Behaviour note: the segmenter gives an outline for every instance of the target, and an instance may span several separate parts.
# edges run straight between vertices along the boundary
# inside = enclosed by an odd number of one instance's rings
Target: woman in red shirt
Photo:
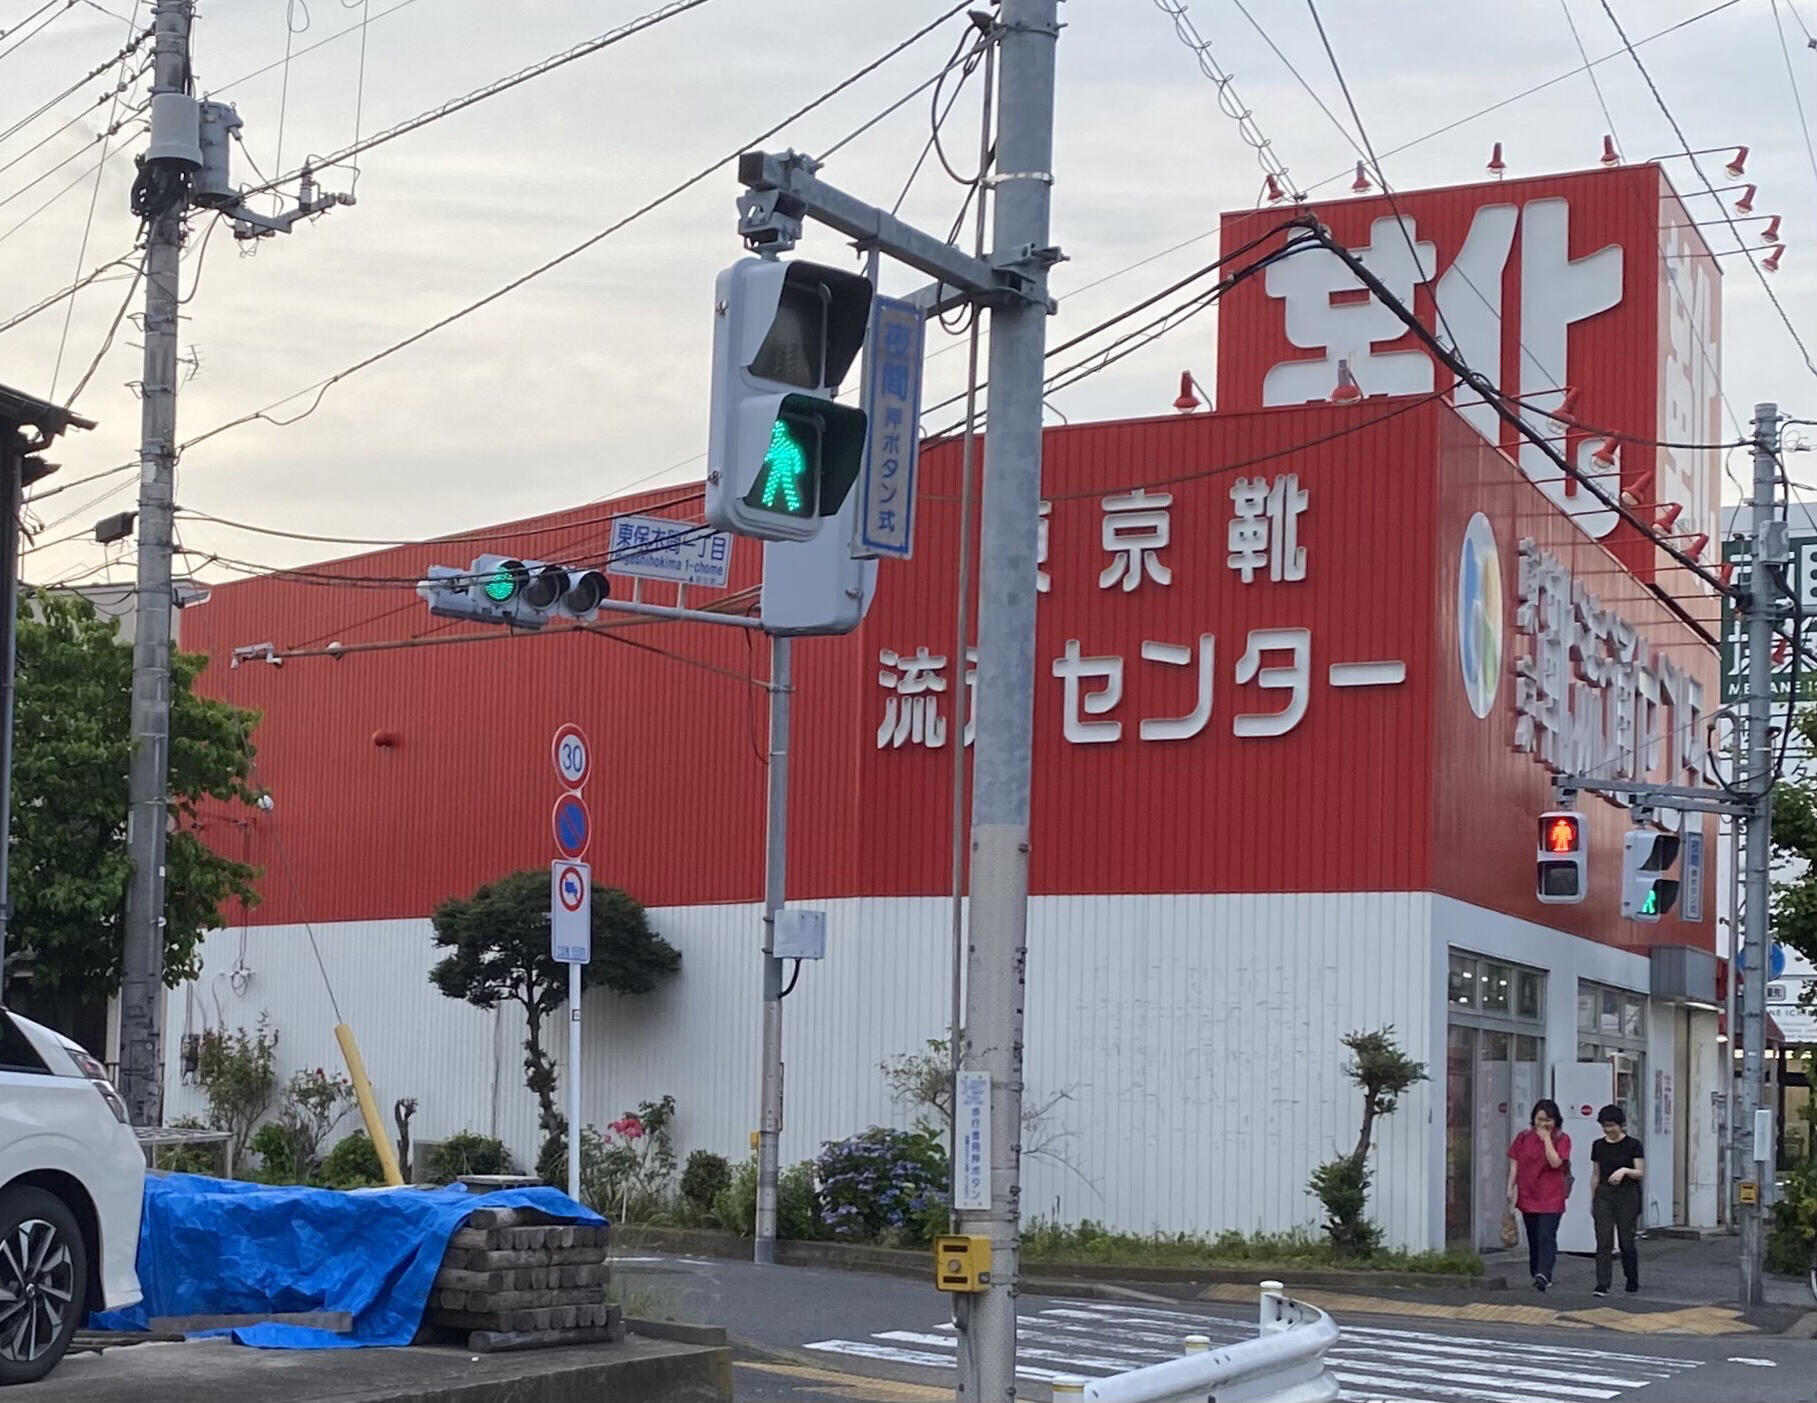
[[[1536,1289],[1542,1292],[1550,1285],[1557,1255],[1557,1230],[1564,1211],[1569,1187],[1570,1138],[1560,1130],[1561,1114],[1556,1102],[1543,1098],[1534,1104],[1530,1129],[1518,1133],[1509,1148],[1508,1203],[1522,1214],[1525,1224],[1531,1272]]]

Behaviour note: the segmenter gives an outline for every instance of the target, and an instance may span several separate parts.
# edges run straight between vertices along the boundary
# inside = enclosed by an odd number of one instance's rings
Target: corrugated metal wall
[[[1353,1142],[1360,1116],[1356,1093],[1340,1077],[1343,1032],[1392,1024],[1415,1056],[1431,1044],[1429,899],[1421,895],[1050,896],[1031,903],[1027,1068],[1031,1101],[1065,1093],[1051,1115],[1059,1152],[1073,1167],[1033,1160],[1025,1173],[1024,1212],[1135,1230],[1279,1230],[1314,1222],[1317,1206],[1303,1190],[1312,1167]],[[708,1148],[742,1159],[756,1114],[760,999],[757,908],[730,905],[653,911],[655,926],[684,953],[681,975],[647,998],[588,995],[583,1114],[593,1124],[665,1092],[677,1097],[679,1149]],[[824,1141],[909,1116],[890,1100],[878,1064],[942,1034],[947,1020],[948,904],[937,898],[829,902],[829,960],[806,968],[786,1007],[786,1162],[809,1158]],[[425,980],[434,953],[427,920],[318,925],[314,931],[343,1016],[354,1028],[383,1107],[404,1094],[419,1098],[416,1136],[433,1140],[460,1129],[493,1129],[525,1157],[536,1153],[534,1102],[521,1083],[521,1018],[492,1016],[441,997]],[[241,997],[223,977],[240,953],[242,931],[219,932],[208,940],[195,1018],[250,1026],[265,1009],[280,1029],[282,1069],[336,1064],[332,1010],[303,929],[265,926],[245,933],[245,961],[253,975]],[[1385,1126],[1379,1142],[1374,1213],[1396,1242],[1425,1246],[1438,1228],[1428,1220],[1432,1089],[1417,1088]],[[195,1113],[198,1095],[172,1081],[168,1114]],[[187,996],[173,994],[169,1027],[182,1029]]]
[[[1417,890],[1427,886],[1427,852],[1397,836],[1428,802],[1424,779],[1400,755],[1426,731],[1433,424],[1443,407],[1405,401],[1384,411],[1321,406],[1050,429],[1045,449],[1052,591],[1039,599],[1031,887],[1036,893]],[[187,644],[212,656],[204,687],[263,716],[253,736],[273,812],[239,812],[227,849],[266,869],[260,924],[414,917],[494,876],[551,859],[549,738],[563,721],[583,724],[594,748],[595,875],[655,907],[757,899],[761,883],[764,693],[746,679],[766,671],[765,642],[719,626],[636,623],[620,642],[571,629],[515,639],[432,620],[406,584],[354,589],[354,581],[410,581],[432,560],[463,565],[483,547],[468,542],[386,551],[320,569],[346,587],[281,577],[228,584],[185,616]],[[851,637],[804,639],[798,647],[789,891],[819,897],[936,895],[950,888],[950,756],[916,743],[878,746],[887,705],[932,699],[952,727],[964,689],[953,654],[957,449],[929,451],[916,559],[885,564],[872,614]],[[1309,499],[1296,531],[1307,558],[1304,579],[1244,578],[1229,566],[1234,484],[1293,474]],[[1123,727],[1107,744],[1065,738],[1066,685],[1053,669],[1069,642],[1122,668],[1122,698],[1100,716]],[[597,562],[609,512],[650,505],[638,498],[489,532],[485,546]],[[1142,483],[1167,496],[1167,542],[1134,591],[1106,572],[1125,559],[1106,503]],[[1252,632],[1307,629],[1304,718],[1283,735],[1237,735],[1235,717],[1287,710],[1286,649],[1276,646],[1239,682]],[[458,644],[227,668],[232,648],[269,640],[284,648],[417,637]],[[912,659],[920,647],[945,660],[943,690],[917,698],[882,686],[885,650]],[[1194,715],[1206,635],[1213,637],[1208,718],[1185,739],[1143,740],[1141,721]],[[1329,685],[1331,664],[1402,661],[1407,682],[1359,688]],[[1315,795],[1332,823],[1314,844],[1295,796]],[[749,582],[758,554],[749,541],[736,549],[733,586]],[[1150,659],[1149,643],[1192,649],[1187,666]]]

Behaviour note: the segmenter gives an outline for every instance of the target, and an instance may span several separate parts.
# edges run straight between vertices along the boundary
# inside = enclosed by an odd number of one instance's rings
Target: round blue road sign
[[[1775,980],[1782,978],[1786,969],[1787,957],[1783,946],[1776,942],[1770,946],[1768,966],[1768,979]],[[1747,969],[1748,961],[1745,949],[1737,952],[1736,964],[1744,973]]]
[[[573,860],[583,857],[589,845],[591,833],[590,815],[584,799],[578,793],[567,793],[557,800],[552,815],[553,836],[560,856]]]

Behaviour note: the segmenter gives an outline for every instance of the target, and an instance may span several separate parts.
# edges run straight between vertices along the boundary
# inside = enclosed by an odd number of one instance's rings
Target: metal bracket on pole
[[[243,241],[260,238],[279,233],[289,233],[297,222],[340,206],[352,206],[357,202],[352,194],[319,192],[312,174],[305,168],[301,178],[298,207],[281,214],[270,216],[257,213],[243,204],[238,204],[220,211],[233,223],[235,239]]]
[[[1660,785],[1613,781],[1606,778],[1581,775],[1553,775],[1552,784],[1562,807],[1571,807],[1580,791],[1598,793],[1624,803],[1636,810],[1671,809],[1688,812],[1704,812],[1728,815],[1746,815],[1754,812],[1754,802],[1745,797],[1726,796],[1721,791],[1691,786]]]
[[[962,302],[998,303],[1028,296],[1028,278],[1012,267],[1000,269],[910,225],[881,208],[866,203],[816,178],[819,165],[812,158],[791,150],[783,155],[749,151],[739,158],[738,179],[752,194],[740,199],[740,232],[750,247],[772,250],[792,247],[805,219],[812,219],[936,279]]]

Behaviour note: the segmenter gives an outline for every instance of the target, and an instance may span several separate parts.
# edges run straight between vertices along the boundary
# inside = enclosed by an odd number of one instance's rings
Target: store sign
[[[1817,980],[1804,977],[1788,977],[1769,982],[1766,988],[1765,1008],[1789,1043],[1817,1046]]]
[[[1791,540],[1791,559],[1787,567],[1787,583],[1791,587],[1802,622],[1795,627],[1801,642],[1817,642],[1817,537],[1799,537]],[[1738,612],[1734,597],[1725,593],[1722,602],[1721,665],[1721,694],[1724,704],[1743,699],[1748,692],[1748,653],[1745,625]],[[1771,698],[1782,702],[1791,699],[1795,672],[1798,701],[1817,699],[1817,670],[1807,658],[1796,660],[1788,638],[1775,637],[1771,655]],[[1734,565],[1732,580],[1738,592],[1749,589],[1752,569],[1752,540],[1739,536],[1724,542],[1723,560]],[[1793,620],[1786,620],[1782,632],[1789,634],[1795,631]]]
[[[1643,504],[1679,502],[1678,531],[1714,533],[1721,455],[1713,448],[1663,448],[1656,443],[1713,444],[1722,438],[1719,387],[1720,273],[1698,230],[1655,167],[1635,167],[1375,197],[1317,205],[1317,217],[1432,334],[1508,395],[1518,397],[1523,416],[1585,475],[1601,480],[1610,498],[1624,485],[1640,486]],[[1225,296],[1219,326],[1217,406],[1227,411],[1325,401],[1339,382],[1341,364],[1367,396],[1445,394],[1461,416],[1516,459],[1529,479],[1590,538],[1610,538],[1621,518],[1435,359],[1393,308],[1377,297],[1331,251],[1312,247],[1282,259]],[[1243,210],[1223,219],[1224,247],[1249,245],[1278,211]],[[1614,467],[1593,458],[1611,432],[1617,437]],[[1630,563],[1650,574],[1653,558],[1642,550]],[[1254,249],[1256,257],[1279,247],[1286,233]]]
[[[1528,539],[1519,545],[1515,634],[1524,646],[1515,659],[1514,747],[1558,773],[1695,785],[1704,770],[1704,687],[1630,623],[1603,605],[1567,568]]]
[[[1059,682],[1062,733],[1069,744],[1116,744],[1130,731],[1139,742],[1188,742],[1214,728],[1219,688],[1228,687],[1228,730],[1239,738],[1280,737],[1295,731],[1325,691],[1397,686],[1407,679],[1402,658],[1318,659],[1310,627],[1276,626],[1244,629],[1227,642],[1221,664],[1217,631],[1141,639],[1135,658],[1089,648],[1088,640],[1070,637],[1045,670]],[[1300,534],[1311,496],[1296,473],[1231,480],[1223,565],[1243,586],[1303,584],[1309,576],[1308,549]],[[1171,523],[1172,493],[1140,490],[1101,499],[1097,585],[1103,591],[1125,595],[1170,589],[1176,577]],[[877,653],[883,705],[875,740],[877,749],[942,748],[949,743],[951,718],[941,703],[950,690],[949,656],[923,644],[911,650],[884,648]],[[1173,671],[1190,681],[1191,707],[1171,714],[1130,715],[1123,705],[1126,677],[1139,668]],[[1043,502],[1038,541],[1037,591],[1048,594],[1051,504]],[[963,681],[966,746],[973,742],[977,652],[969,648]]]

